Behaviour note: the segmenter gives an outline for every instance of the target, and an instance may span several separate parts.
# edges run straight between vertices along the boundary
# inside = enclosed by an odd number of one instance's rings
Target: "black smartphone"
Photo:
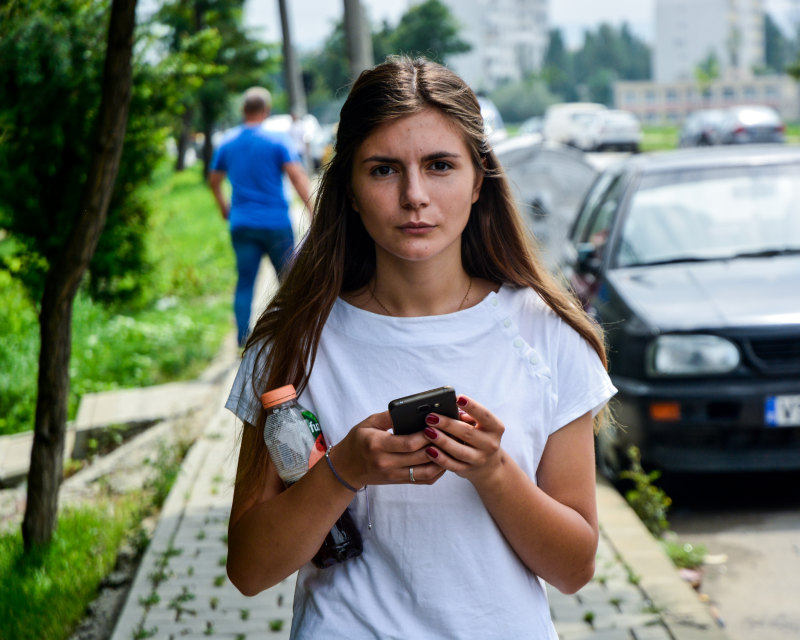
[[[405,435],[417,432],[426,427],[425,417],[430,413],[435,413],[456,419],[459,417],[455,391],[450,385],[391,400],[388,406],[393,425],[393,433],[401,435]]]

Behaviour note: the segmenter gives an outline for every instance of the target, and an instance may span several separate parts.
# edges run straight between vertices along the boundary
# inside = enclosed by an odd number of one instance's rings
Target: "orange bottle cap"
[[[286,385],[272,390],[268,391],[261,395],[261,402],[264,409],[280,404],[296,397],[296,391],[293,385]]]

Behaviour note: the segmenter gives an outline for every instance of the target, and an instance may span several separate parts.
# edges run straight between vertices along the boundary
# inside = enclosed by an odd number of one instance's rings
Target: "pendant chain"
[[[376,295],[373,287],[370,292],[372,297],[375,301],[388,316],[395,316],[380,300]],[[472,288],[473,280],[472,276],[470,276],[468,287],[465,294],[460,303],[456,311],[460,311],[463,307],[467,299]]]

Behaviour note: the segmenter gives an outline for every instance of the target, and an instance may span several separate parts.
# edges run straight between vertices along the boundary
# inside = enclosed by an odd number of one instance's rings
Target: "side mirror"
[[[602,262],[600,258],[597,254],[597,247],[592,243],[588,242],[580,243],[576,246],[577,254],[577,260],[576,264],[577,270],[581,273],[596,275],[599,273]]]

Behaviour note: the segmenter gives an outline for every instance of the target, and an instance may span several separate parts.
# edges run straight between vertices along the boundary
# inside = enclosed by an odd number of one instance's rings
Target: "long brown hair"
[[[600,331],[582,310],[580,305],[560,286],[539,261],[523,223],[502,170],[486,138],[478,100],[472,90],[453,71],[427,60],[393,56],[374,68],[361,73],[342,108],[337,131],[334,154],[322,174],[313,220],[279,289],[259,319],[245,349],[260,349],[252,380],[257,398],[265,390],[292,383],[301,392],[312,370],[322,329],[339,294],[359,290],[369,283],[375,272],[375,248],[349,198],[353,158],[360,145],[378,126],[434,107],[451,119],[463,135],[476,169],[486,176],[462,237],[462,263],[468,275],[500,283],[535,289],[550,308],[585,338],[606,364],[605,352]],[[257,477],[267,469],[268,453],[260,437],[256,448],[241,452],[239,474]],[[263,428],[263,410],[257,426]]]

